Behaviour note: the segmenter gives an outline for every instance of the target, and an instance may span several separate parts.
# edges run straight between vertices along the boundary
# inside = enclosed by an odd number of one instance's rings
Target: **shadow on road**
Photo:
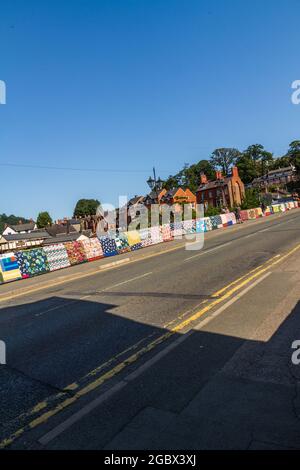
[[[96,425],[87,442],[84,433],[70,441],[72,432],[61,445],[67,448],[77,447],[102,448],[117,435],[117,448],[127,448],[126,426],[147,408],[154,410],[153,419],[162,413],[169,413],[175,424],[155,436],[145,430],[147,423],[140,422],[135,440],[136,448],[164,445],[168,448],[224,448],[240,447],[239,433],[244,444],[244,436],[252,435],[250,448],[263,438],[295,447],[300,440],[299,427],[300,401],[296,382],[300,379],[300,367],[291,364],[291,343],[300,337],[300,308],[299,303],[286,320],[267,343],[203,331],[194,330],[189,337],[134,380],[95,413],[95,418],[107,424],[103,427]],[[65,390],[70,384],[77,383],[79,389],[142,350],[151,342],[165,334],[169,330],[141,321],[136,321],[113,312],[119,305],[91,301],[53,297],[45,300],[2,309],[0,317],[0,335],[7,345],[7,366],[0,366],[0,430],[1,438],[5,437],[20,426],[28,423],[28,418],[17,418],[44,399],[49,399],[49,407],[77,391]],[[148,352],[113,377],[117,379],[123,378],[138,365],[149,359],[166,345],[168,341]],[[171,342],[182,336],[178,333],[172,336]],[[220,438],[231,432],[222,444]],[[190,436],[188,429],[192,429],[194,438]],[[142,295],[133,292],[125,295]],[[93,422],[93,414],[88,421]],[[62,398],[56,398],[62,392]],[[123,434],[117,434],[124,428]],[[86,421],[81,426],[88,426]]]

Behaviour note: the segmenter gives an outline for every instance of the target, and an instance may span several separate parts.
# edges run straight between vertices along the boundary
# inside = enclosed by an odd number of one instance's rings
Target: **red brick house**
[[[233,167],[231,176],[223,177],[221,171],[216,171],[216,179],[213,181],[208,181],[206,175],[202,173],[201,176],[201,182],[196,193],[197,203],[202,204],[206,207],[210,206],[215,207],[232,207],[236,205],[240,205],[245,195],[245,190],[244,185],[239,176],[237,167]]]

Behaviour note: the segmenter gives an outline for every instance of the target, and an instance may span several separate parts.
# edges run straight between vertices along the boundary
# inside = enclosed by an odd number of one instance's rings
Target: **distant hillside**
[[[0,233],[1,235],[4,229],[5,225],[6,224],[17,225],[19,222],[20,221],[23,223],[28,223],[31,221],[23,217],[11,215],[7,216],[6,214],[0,214]]]

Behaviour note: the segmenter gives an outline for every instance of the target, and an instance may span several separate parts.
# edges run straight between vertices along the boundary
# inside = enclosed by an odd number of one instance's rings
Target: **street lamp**
[[[163,180],[161,180],[160,176],[157,181],[157,189],[160,190],[162,189],[163,184]]]
[[[152,191],[155,191],[156,195],[157,200],[158,198],[158,191],[162,190],[163,182],[160,177],[157,180],[156,178],[156,174],[154,166],[153,168],[153,178],[150,176],[147,181],[148,186],[149,186]]]
[[[153,190],[155,186],[155,180],[150,176],[148,180],[147,179],[147,183],[151,190]]]

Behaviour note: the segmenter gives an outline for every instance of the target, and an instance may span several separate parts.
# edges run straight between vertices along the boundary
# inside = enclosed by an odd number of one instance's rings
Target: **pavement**
[[[7,344],[7,365],[0,367],[0,447],[16,449],[300,449],[300,425],[299,366],[291,364],[292,342],[300,338],[299,294],[300,280],[300,210],[290,212],[207,234],[203,250],[196,252],[185,251],[183,241],[172,242],[118,257],[126,260],[118,265],[111,265],[113,260],[102,260],[61,272],[0,287],[0,338]]]

